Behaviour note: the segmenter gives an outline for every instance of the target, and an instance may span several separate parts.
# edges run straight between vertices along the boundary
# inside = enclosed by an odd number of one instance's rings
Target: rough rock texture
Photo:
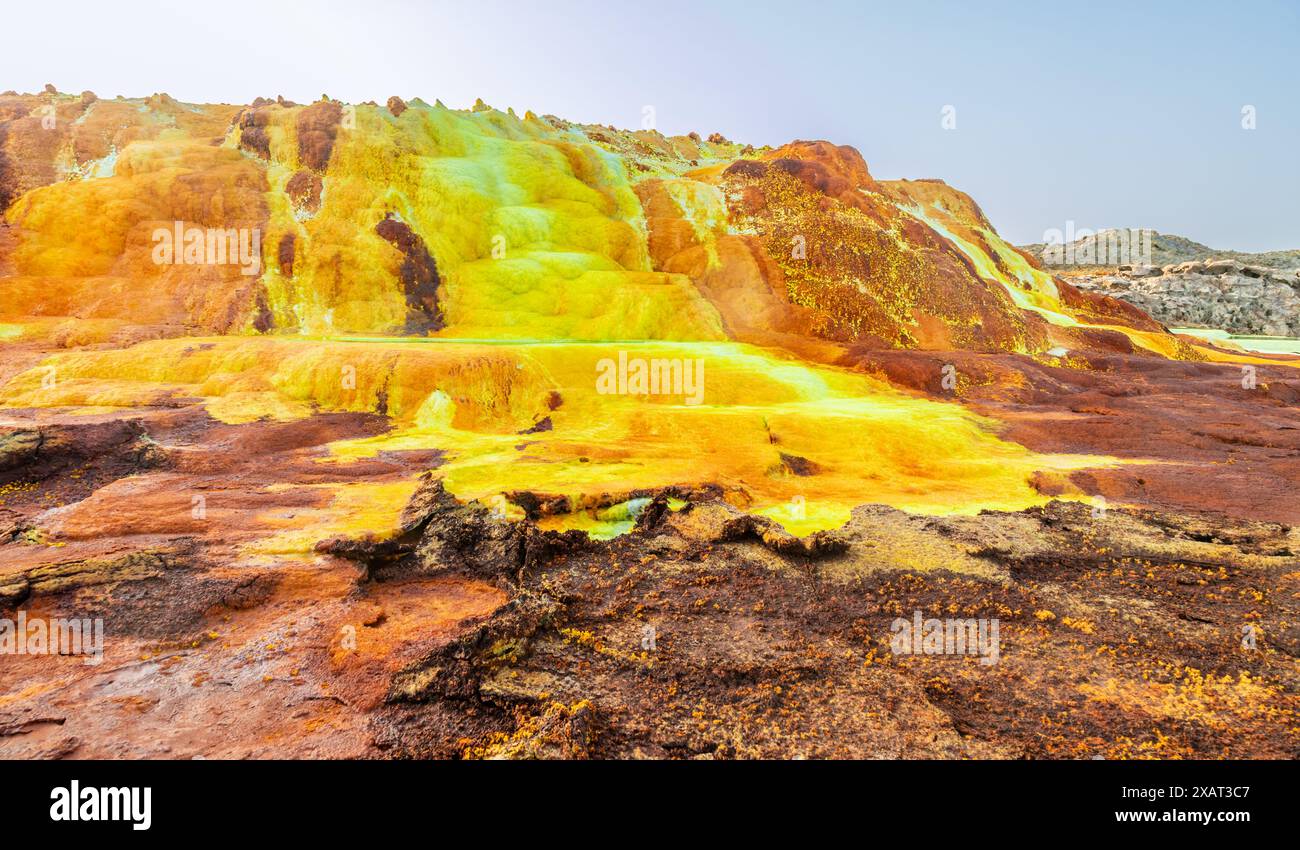
[[[376,232],[401,253],[403,258],[399,274],[408,310],[405,332],[411,334],[419,334],[442,327],[443,322],[437,299],[440,280],[435,260],[421,237],[404,222],[388,217],[376,225]]]
[[[339,124],[343,117],[343,107],[335,101],[321,101],[304,108],[298,115],[296,124],[299,158],[303,165],[319,173],[327,169],[339,128]]]
[[[795,142],[753,160],[740,159],[721,172],[716,191],[727,206],[713,215],[700,208],[709,201],[710,180],[697,188],[678,179],[643,181],[636,189],[647,210],[652,258],[661,269],[690,275],[720,311],[730,330],[743,338],[771,341],[774,333],[806,335],[844,342],[867,342],[886,347],[971,347],[987,350],[1026,350],[1047,345],[1041,321],[1016,310],[1004,289],[980,277],[966,255],[951,241],[905,210],[904,190],[876,183],[857,150],[824,142]],[[729,223],[730,228],[702,232],[700,218],[712,224]],[[966,199],[976,224],[987,225],[976,207]]]
[[[1236,260],[1213,259],[1186,262],[1154,269],[1147,273],[1122,272],[1100,275],[1071,275],[1068,279],[1077,287],[1121,299],[1138,307],[1170,326],[1195,326],[1219,329],[1241,334],[1300,337],[1300,271],[1293,269],[1281,270],[1245,264]]]
[[[376,744],[390,755],[476,758],[1015,757],[1202,757],[1243,751],[1292,758],[1298,742],[1275,723],[1300,708],[1290,687],[1265,684],[1293,680],[1297,642],[1286,592],[1256,598],[1254,587],[1294,582],[1298,536],[1285,526],[1257,523],[1221,525],[1210,541],[1204,525],[1154,513],[1115,511],[1099,517],[1085,506],[1058,504],[1027,513],[944,519],[913,517],[875,505],[857,510],[833,552],[785,557],[763,542],[729,532],[740,515],[724,503],[702,503],[679,513],[661,511],[624,539],[574,548],[515,576],[517,559],[502,552],[487,561],[512,579],[509,602],[480,623],[400,671],[376,720]],[[989,667],[972,658],[904,657],[890,652],[891,623],[918,610],[926,616],[999,617],[1002,656]],[[1269,638],[1243,649],[1241,626],[1250,623]],[[457,562],[423,553],[414,562],[454,569]]]
[[[401,497],[402,511],[387,534],[337,534],[344,521],[327,496],[365,482],[401,481],[438,460],[406,451],[347,465],[319,463],[328,442],[383,429],[381,417],[317,417],[297,422],[221,426],[195,406],[138,412],[133,423],[38,414],[2,437],[12,486],[0,494],[0,615],[103,616],[107,636],[105,662],[93,668],[77,658],[8,657],[0,670],[0,755],[15,757],[418,757],[461,758],[1032,757],[1037,758],[1296,757],[1300,520],[1292,496],[1300,471],[1299,398],[1279,399],[1286,372],[1261,369],[1263,387],[1243,390],[1231,365],[1175,362],[1131,354],[1096,354],[1086,371],[1001,354],[957,357],[968,403],[1006,419],[1012,437],[1038,449],[1079,452],[1104,448],[1138,463],[1075,475],[1110,506],[1057,502],[1024,511],[945,517],[909,514],[878,504],[857,508],[844,528],[800,538],[729,503],[726,488],[654,494],[629,534],[604,542],[552,531],[449,496],[437,468]],[[896,656],[890,649],[893,622],[919,611],[930,617],[998,618],[1001,644],[996,665],[967,656]],[[938,354],[862,350],[857,365],[921,390]],[[277,557],[284,527],[313,515],[317,558]],[[566,504],[539,495],[532,510],[540,521]],[[288,481],[324,485],[318,497],[281,486]],[[207,518],[193,516],[194,493],[206,495]],[[1048,475],[1038,485],[1049,493],[1066,482]],[[1213,486],[1189,486],[1210,468]]]
[[[285,191],[297,209],[310,213],[319,212],[323,183],[321,178],[313,172],[304,170],[295,173],[286,184]],[[288,233],[285,238],[292,238],[294,234]]]

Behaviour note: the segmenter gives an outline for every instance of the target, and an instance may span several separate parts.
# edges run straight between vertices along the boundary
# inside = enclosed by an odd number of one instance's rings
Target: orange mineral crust
[[[877,180],[856,148],[814,140],[761,149],[713,135],[664,136],[476,105],[464,111],[392,95],[379,103],[184,104],[166,95],[113,99],[50,92],[0,95],[0,615],[102,616],[113,636],[101,665],[30,656],[0,667],[0,756],[610,757],[1007,757],[1295,755],[1296,687],[1300,359],[1175,334],[1134,306],[1066,283],[1002,238],[972,198],[938,180]],[[889,621],[914,612],[1002,619],[1003,659],[982,678],[959,664],[941,673],[886,652]],[[1237,653],[1243,623],[1260,630],[1262,652]]]

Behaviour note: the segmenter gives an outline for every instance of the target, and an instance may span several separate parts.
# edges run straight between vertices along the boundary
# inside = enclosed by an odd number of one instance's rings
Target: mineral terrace
[[[60,93],[0,94],[0,620],[102,619],[104,655],[0,654],[0,757],[722,758],[1293,758],[1300,754],[1300,360],[1172,334],[1139,298],[1075,287],[1002,239],[972,198],[938,180],[877,180],[859,151],[820,140],[759,149],[715,135],[667,137],[476,105],[463,111],[421,101],[212,104]],[[970,652],[896,652],[899,622],[997,622],[996,664]],[[1294,306],[1263,329],[1297,334]]]

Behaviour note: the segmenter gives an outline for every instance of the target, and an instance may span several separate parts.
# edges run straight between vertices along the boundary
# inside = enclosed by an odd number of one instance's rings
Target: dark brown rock
[[[296,244],[296,235],[292,233],[287,233],[282,236],[278,247],[277,254],[281,274],[287,277],[292,277],[294,273],[294,267]]]
[[[318,172],[323,172],[329,163],[342,115],[342,105],[333,101],[321,101],[312,104],[299,112],[297,119],[298,149],[299,159],[304,166]]]
[[[286,184],[285,190],[296,207],[307,212],[314,213],[319,211],[323,184],[322,178],[318,174],[305,170],[300,170],[293,175]]]
[[[244,111],[239,120],[240,132],[240,148],[250,152],[265,160],[270,160],[270,138],[266,128],[269,123],[269,114],[261,108],[255,108]]]
[[[405,332],[409,334],[422,334],[442,327],[441,311],[437,300],[440,280],[435,261],[421,237],[405,223],[390,216],[381,221],[376,227],[376,233],[389,242],[402,253],[403,259],[399,271],[408,310]]]

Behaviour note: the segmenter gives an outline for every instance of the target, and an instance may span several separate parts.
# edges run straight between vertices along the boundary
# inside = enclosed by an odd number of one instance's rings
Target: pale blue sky
[[[270,0],[197,3],[126,0],[112,4],[62,1],[5,8],[6,39],[0,55],[0,89],[37,90],[48,80],[65,90],[136,96],[164,90],[181,100],[246,102],[260,94],[309,101],[324,93],[353,103],[397,94],[464,107],[480,96],[489,103],[625,127],[639,127],[644,105],[655,106],[659,128],[667,133],[719,131],[730,138],[773,146],[794,138],[824,138],[859,148],[876,177],[939,177],[971,194],[1005,236],[1017,242],[1040,241],[1048,228],[1145,226],[1240,250],[1300,248],[1300,2],[1092,2],[1081,4],[804,0],[798,3],[663,0],[587,2],[401,2],[394,0],[289,4]],[[1242,130],[1241,109],[1256,106],[1257,130]],[[945,105],[956,107],[956,130],[940,128]]]

